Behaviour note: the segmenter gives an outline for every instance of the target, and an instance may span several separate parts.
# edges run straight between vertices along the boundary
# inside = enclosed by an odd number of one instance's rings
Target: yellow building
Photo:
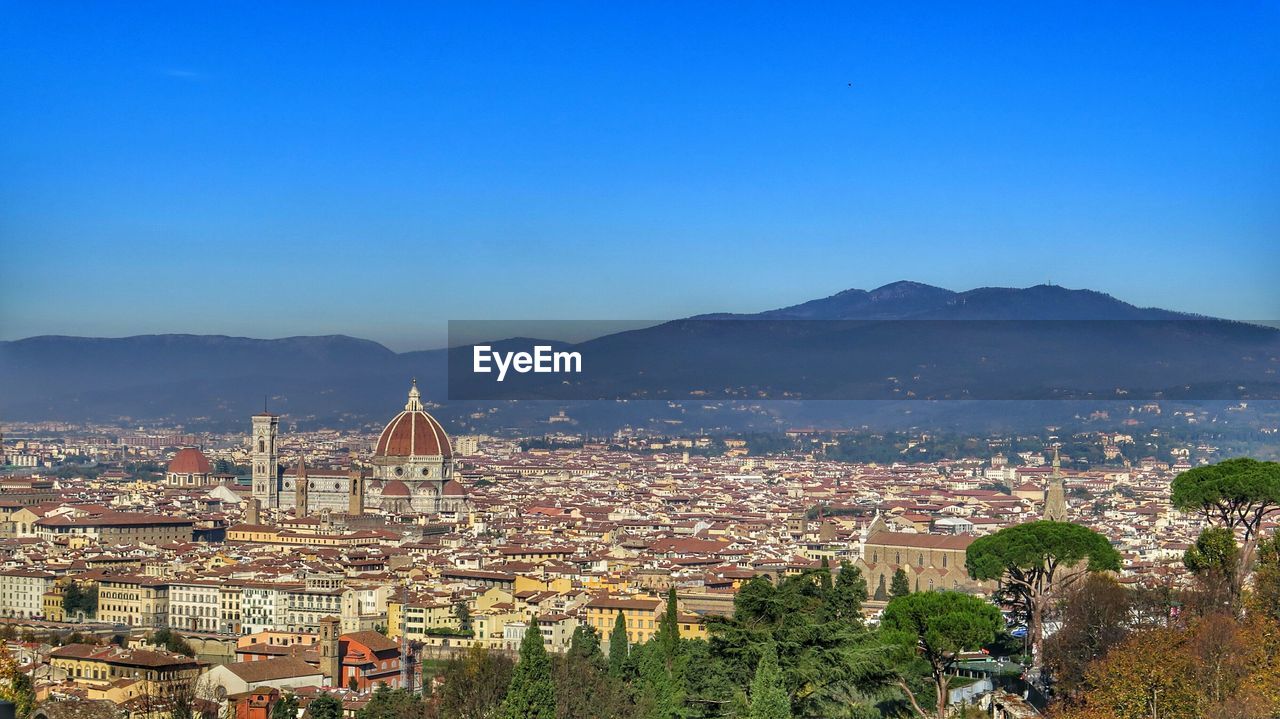
[[[168,587],[167,580],[136,575],[118,575],[104,578],[99,582],[98,621],[136,627],[162,627],[167,625],[168,611]]]
[[[679,634],[682,639],[700,639],[707,640],[709,635],[703,617],[694,614],[678,613],[678,620]]]
[[[64,596],[62,584],[58,583],[42,595],[43,615],[45,620],[53,622],[62,622],[66,621],[65,612],[63,608],[63,598]]]
[[[402,611],[404,612],[405,632],[410,639],[421,641],[427,636],[430,629],[461,630],[461,625],[453,604],[428,600],[411,600],[406,607],[399,601],[388,601],[387,637],[394,639],[398,639],[401,633]]]
[[[158,706],[200,675],[206,667],[204,663],[189,657],[162,651],[127,649],[112,645],[103,647],[83,644],[71,644],[51,650],[48,662],[56,669],[65,671],[68,678],[86,689],[88,699],[106,699],[119,704],[135,701],[155,700]]]
[[[518,574],[515,578],[514,590],[516,594],[526,591],[551,591],[559,593],[570,592],[573,588],[573,581],[566,577],[552,578],[541,578],[534,576]]]
[[[618,616],[622,615],[625,619],[630,643],[635,644],[646,642],[656,632],[663,602],[657,599],[645,598],[624,599],[611,597],[596,597],[585,606],[586,625],[593,627],[607,646],[607,639],[614,628]]]

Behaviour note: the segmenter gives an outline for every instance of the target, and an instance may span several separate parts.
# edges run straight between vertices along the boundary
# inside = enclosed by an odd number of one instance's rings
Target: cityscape
[[[91,2],[12,4],[0,26],[0,501],[0,719],[1280,719],[1280,151],[1280,7],[1273,4],[530,3]]]

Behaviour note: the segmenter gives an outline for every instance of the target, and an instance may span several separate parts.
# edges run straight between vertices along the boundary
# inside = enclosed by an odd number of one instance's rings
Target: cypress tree
[[[659,622],[659,627],[656,637],[661,648],[668,667],[674,659],[679,649],[679,630],[677,601],[675,587],[670,587],[668,594],[665,611]]]
[[[890,597],[895,598],[905,596],[911,593],[911,587],[906,572],[902,568],[898,568],[894,573],[890,587]]]
[[[536,617],[529,623],[521,644],[519,661],[516,666],[499,715],[505,719],[554,719],[556,711],[555,687],[552,677],[550,659],[546,652]]]
[[[601,648],[600,639],[594,628],[585,624],[578,624],[573,632],[567,656],[597,662],[603,658]]]
[[[860,569],[856,567],[846,560],[842,562],[831,593],[834,618],[857,622],[861,622],[861,609],[868,597],[867,586]]]
[[[610,634],[609,641],[609,675],[617,677],[621,677],[624,673],[629,651],[629,643],[626,624],[623,612],[619,611],[614,626]]]

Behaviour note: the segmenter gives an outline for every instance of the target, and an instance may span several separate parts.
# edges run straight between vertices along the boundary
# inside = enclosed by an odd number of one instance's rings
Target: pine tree
[[[620,677],[624,674],[629,652],[629,643],[626,624],[623,613],[619,612],[609,638],[609,674],[616,677]]]
[[[775,646],[771,643],[766,646],[757,666],[751,686],[751,690],[749,719],[790,719],[791,715],[790,699],[784,684],[782,674],[779,668]]]
[[[536,617],[529,623],[521,644],[519,661],[516,666],[499,715],[505,719],[554,719],[556,714],[555,686],[552,677],[550,658],[547,654]]]
[[[900,567],[895,572],[893,576],[890,588],[890,597],[895,598],[905,596],[911,593],[910,583],[905,570]]]

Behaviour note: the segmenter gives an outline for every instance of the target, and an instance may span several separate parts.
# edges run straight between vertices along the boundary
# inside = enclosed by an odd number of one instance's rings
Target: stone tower
[[[277,447],[279,427],[279,416],[265,412],[253,416],[252,421],[253,427],[251,440],[252,472],[253,487],[252,496],[259,499],[266,508],[278,508],[278,487],[279,469]]]
[[[364,512],[364,480],[361,470],[356,469],[352,469],[349,475],[350,479],[350,487],[348,515],[353,516],[361,516]]]
[[[260,501],[256,497],[252,497],[246,502],[245,523],[251,525],[256,525],[260,524]]]
[[[1060,471],[1060,461],[1058,449],[1054,448],[1053,471],[1045,495],[1045,504],[1043,518],[1047,520],[1063,522],[1067,521],[1067,508],[1064,483]]]
[[[326,616],[320,620],[320,635],[319,639],[320,667],[323,677],[329,680],[329,685],[333,687],[342,687],[340,647],[340,618],[335,616]]]
[[[305,518],[308,514],[308,481],[304,455],[300,454],[295,474],[294,484],[295,488],[295,517],[300,518]]]

